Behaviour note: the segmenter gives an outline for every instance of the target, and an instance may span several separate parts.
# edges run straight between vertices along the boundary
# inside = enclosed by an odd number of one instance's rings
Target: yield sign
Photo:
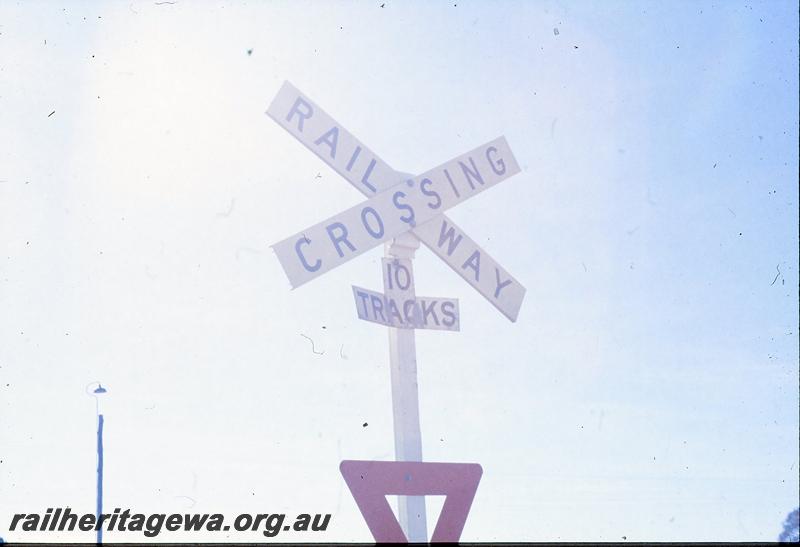
[[[385,496],[390,495],[409,495],[413,496],[446,495],[439,519],[431,538],[431,542],[458,542],[482,474],[482,469],[479,464],[447,463],[369,461],[343,460],[340,465],[341,472],[376,542],[404,543],[408,541]]]

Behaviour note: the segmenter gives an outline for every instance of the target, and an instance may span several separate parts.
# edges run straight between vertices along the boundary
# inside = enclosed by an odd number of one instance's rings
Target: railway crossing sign
[[[382,196],[375,203],[366,202],[318,225],[313,240],[309,232],[302,232],[277,244],[274,248],[294,288],[376,245],[393,237],[390,232],[410,231],[511,321],[516,321],[525,293],[523,286],[459,227],[443,213],[445,209],[518,172],[519,167],[504,138],[497,139],[452,160],[416,178],[408,177],[394,170],[309,98],[287,81],[283,85],[267,110],[267,114],[368,198]],[[410,178],[411,186],[395,186],[399,183],[407,185]]]
[[[499,137],[416,176],[395,171],[289,82],[285,82],[266,113],[367,197],[365,201],[285,239],[272,246],[293,288],[298,287],[384,242],[386,256],[382,261],[383,293],[352,286],[358,318],[388,327],[396,462],[343,461],[340,469],[376,541],[427,542],[424,494],[444,494],[448,496],[431,540],[453,542],[459,539],[482,472],[478,464],[438,463],[422,462],[415,340],[415,329],[460,330],[458,299],[419,297],[415,293],[412,260],[421,241],[511,321],[516,321],[526,289],[443,212],[518,173],[520,168],[504,137]],[[398,493],[399,523],[394,517],[384,495]]]
[[[297,287],[370,249],[436,217],[438,212],[452,207],[519,172],[519,168],[505,140],[501,137],[472,150],[424,173],[413,179],[402,181],[359,204],[281,241],[272,246],[293,287]],[[457,267],[462,270],[471,269],[470,275],[479,281],[481,272],[481,252],[476,251]],[[498,293],[505,287],[499,284],[495,288]],[[444,234],[440,234],[440,241],[444,242]]]

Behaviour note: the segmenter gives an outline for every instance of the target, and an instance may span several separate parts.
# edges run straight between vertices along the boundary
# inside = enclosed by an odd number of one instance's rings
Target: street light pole
[[[98,523],[102,512],[103,475],[103,430],[104,418],[102,414],[98,414],[97,446],[97,453],[98,457],[97,472],[97,492],[96,507],[97,521]],[[102,526],[98,526],[97,531],[97,543],[102,544]]]
[[[108,391],[98,383],[98,387],[93,390],[96,402],[96,412],[98,420],[97,437],[97,485],[96,506],[97,540],[98,545],[102,543],[102,526],[100,522],[100,517],[102,513],[103,477],[103,435],[104,417],[99,408],[99,395],[106,393]]]

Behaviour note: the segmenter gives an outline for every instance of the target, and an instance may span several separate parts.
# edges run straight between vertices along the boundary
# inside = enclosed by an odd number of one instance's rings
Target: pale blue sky
[[[283,81],[288,79],[398,170],[419,173],[503,134],[524,171],[447,213],[528,289],[517,323],[510,323],[424,247],[416,258],[417,292],[460,299],[461,333],[419,332],[417,338],[424,459],[430,461],[479,462],[485,472],[461,539],[478,541],[627,540],[775,540],[787,513],[798,506],[798,27],[796,2],[378,2],[357,3],[5,3],[0,8],[0,534],[10,541],[92,541],[92,534],[7,534],[11,514],[65,504],[90,513],[94,506],[94,405],[83,388],[95,379],[107,386],[106,506],[144,511],[333,513],[327,533],[277,536],[280,541],[369,541],[371,537],[337,470],[340,459],[393,459],[387,337],[383,327],[357,320],[350,285],[380,290],[379,248],[292,292],[269,246],[362,200],[356,191],[264,114]],[[263,535],[173,535],[157,538],[172,541],[262,541]],[[142,537],[108,534],[106,540],[141,541]]]

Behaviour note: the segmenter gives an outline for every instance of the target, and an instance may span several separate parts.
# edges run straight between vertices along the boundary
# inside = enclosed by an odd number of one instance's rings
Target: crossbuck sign
[[[459,300],[439,297],[420,297],[415,294],[412,260],[420,240],[510,320],[516,321],[526,289],[443,213],[447,210],[521,171],[504,137],[499,137],[415,177],[395,171],[296,88],[286,81],[267,111],[271,117],[367,197],[365,201],[272,246],[292,286],[297,287],[383,243],[387,243],[382,266],[384,293],[352,286],[358,318],[388,327],[396,462],[343,461],[339,467],[376,541],[427,541],[424,495],[448,495],[431,541],[458,542],[483,469],[477,464],[422,462],[414,331],[420,329],[459,331],[460,324]],[[399,522],[395,520],[385,495],[398,495]]]
[[[515,322],[525,293],[525,288],[452,221],[445,216],[443,212],[519,172],[519,167],[505,139],[500,137],[412,178],[406,178],[394,170],[289,82],[285,82],[267,111],[270,116],[368,198],[362,203],[279,242],[273,248],[293,287],[297,287],[375,247],[405,232],[411,232],[509,319]]]

